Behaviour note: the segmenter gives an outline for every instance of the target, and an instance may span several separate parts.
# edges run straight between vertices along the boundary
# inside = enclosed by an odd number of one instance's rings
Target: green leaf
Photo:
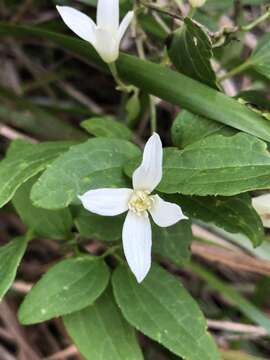
[[[46,142],[38,144],[30,144],[20,140],[19,142],[16,141],[11,151],[9,151],[5,159],[0,162],[0,207],[4,206],[9,200],[11,200],[16,191],[23,183],[43,170],[56,158],[70,147],[71,143],[69,142]]]
[[[93,138],[82,144],[73,146],[70,150],[61,156],[55,161],[51,165],[44,173],[33,187],[31,195],[34,205],[48,209],[60,209],[66,207],[81,194],[88,190],[95,188],[110,187],[126,187],[126,181],[122,172],[122,167],[129,159],[137,156],[140,152],[136,146],[126,141],[118,139],[98,138]]]
[[[163,179],[157,189],[165,193],[180,193],[188,195],[222,195],[229,196],[234,195],[251,190],[267,188],[270,186],[270,156],[267,150],[266,144],[260,140],[244,133],[240,133],[230,137],[226,137],[219,135],[209,137],[188,146],[184,150],[180,151],[176,149],[169,149],[165,150]]]
[[[82,121],[81,126],[91,134],[97,137],[102,137],[115,138],[127,140],[131,140],[132,138],[132,133],[128,127],[111,117],[107,116],[109,117],[95,117],[88,120]]]
[[[84,357],[88,360],[143,360],[143,356],[139,347],[137,341],[134,331],[124,319],[114,301],[111,291],[107,290],[94,304],[88,307],[83,310],[64,317],[64,324],[69,334]]]
[[[17,212],[23,221],[36,235],[41,236],[48,237],[52,239],[66,239],[70,237],[73,224],[72,218],[69,209],[65,209],[54,211],[47,210],[38,208],[33,205],[30,199],[30,192],[33,185],[37,181],[36,177],[29,180],[19,188],[13,198],[12,202]]]
[[[231,286],[220,279],[209,271],[205,269],[197,264],[189,264],[188,267],[207,283],[207,286],[210,286],[222,294],[223,297],[236,308],[244,314],[255,323],[261,326],[267,330],[268,334],[270,334],[270,321],[266,315],[258,308],[254,305],[248,300],[243,297],[240,293]]]
[[[264,228],[261,219],[252,206],[250,197],[246,194],[241,194],[241,195],[230,197],[202,197],[194,196],[190,197],[186,196],[173,196],[171,200],[179,204],[186,215],[192,218],[201,220],[208,223],[212,223],[217,226],[231,233],[240,233],[246,235],[247,237],[252,243],[254,247],[260,245],[264,238]]]
[[[25,298],[19,310],[19,318],[21,323],[26,325],[38,323],[63,315],[69,314],[82,309],[93,303],[102,293],[108,285],[109,277],[109,272],[107,267],[103,261],[89,256],[85,256],[76,258],[65,260],[52,267],[34,286]]]
[[[217,88],[215,72],[213,70],[210,61],[213,56],[211,40],[203,26],[188,17],[184,19],[184,24],[176,32],[173,38],[172,43],[169,49],[169,55],[177,70],[186,75],[192,78],[208,85],[214,88]]]
[[[270,79],[270,34],[266,33],[261,39],[253,52],[251,58],[246,62],[249,64],[258,72],[263,75]]]
[[[113,275],[113,281],[114,293],[118,304],[123,314],[127,321],[140,331],[152,339],[158,342],[177,355],[182,357],[187,360],[216,360],[221,359],[213,340],[206,331],[207,325],[205,320],[197,304],[181,284],[180,281],[160,267],[152,263],[152,268],[146,279],[140,284],[138,284],[131,273],[127,271],[125,267],[119,267]]]
[[[154,224],[152,228],[153,234],[153,252],[154,252],[163,257],[167,258],[173,262],[178,265],[182,265],[189,261],[191,254],[189,248],[191,244],[192,240],[192,234],[191,229],[190,222],[186,220],[183,220],[172,226],[165,228],[161,228]]]
[[[15,239],[6,245],[1,247],[0,248],[0,272],[1,276],[0,283],[0,302],[12,284],[15,278],[18,267],[25,252],[27,243],[28,240],[26,236],[15,238]]]
[[[231,135],[235,134],[235,130],[225,125],[215,121],[211,120],[205,118],[187,111],[183,110],[177,116],[175,120],[171,129],[172,142],[176,147],[182,148],[195,142],[211,135],[218,135],[216,134],[225,135]]]
[[[136,86],[145,92],[156,96],[164,100],[177,105],[199,115],[225,124],[254,135],[270,142],[270,127],[268,122],[263,118],[235,100],[199,82],[166,67],[125,54],[121,54],[117,62],[120,77],[126,82]],[[85,46],[85,42],[75,38],[44,30],[40,28],[34,27],[17,26],[0,23],[0,36],[5,36],[22,38],[37,37],[52,41],[56,44],[82,58],[90,63],[94,63],[107,72],[109,68],[104,64],[90,45]]]
[[[124,221],[124,216],[121,215],[112,217],[100,216],[92,213],[81,208],[80,208],[75,217],[75,224],[81,236],[88,238],[101,240],[102,241],[114,241],[120,239],[122,234],[122,229]]]

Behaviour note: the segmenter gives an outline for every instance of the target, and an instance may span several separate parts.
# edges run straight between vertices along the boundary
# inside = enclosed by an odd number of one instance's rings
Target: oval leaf
[[[207,327],[206,322],[196,303],[177,279],[158,266],[153,264],[150,272],[146,279],[140,284],[138,284],[131,273],[124,267],[119,267],[115,272],[113,276],[113,281],[114,293],[118,304],[124,316],[129,323],[149,337],[161,344],[177,355],[182,357],[187,360],[219,360],[220,356],[213,340],[206,330]]]
[[[56,317],[74,312],[84,308],[93,303],[101,294],[105,289],[109,280],[109,272],[107,267],[103,261],[88,256],[65,260],[52,267],[30,291],[24,300],[19,310],[19,319],[22,324],[33,324],[42,322],[50,319]]]

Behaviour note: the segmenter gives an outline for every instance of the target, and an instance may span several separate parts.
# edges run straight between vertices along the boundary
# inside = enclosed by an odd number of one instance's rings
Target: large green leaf
[[[187,17],[184,21],[183,25],[176,32],[173,38],[172,43],[169,49],[169,55],[177,70],[188,76],[217,89],[216,80],[216,75],[212,68],[210,61],[213,56],[211,40],[205,29],[198,23]]]
[[[251,57],[248,61],[248,63],[260,73],[270,79],[270,33],[266,33],[261,39],[253,52]]]
[[[230,137],[226,137],[219,135],[209,137],[188,146],[182,151],[175,149],[168,149],[165,153],[163,178],[158,188],[161,192],[168,193],[180,193],[190,195],[224,195],[228,196],[237,194],[251,190],[267,188],[270,186],[270,156],[267,150],[266,144],[260,140],[244,133],[240,133]]]
[[[25,252],[28,239],[25,237],[18,237],[6,245],[1,247],[0,248],[0,272],[1,276],[0,281],[0,302],[5,294],[8,290],[12,284],[15,278],[18,267]]]
[[[140,284],[138,284],[131,273],[124,267],[119,267],[115,272],[113,276],[113,281],[114,293],[118,304],[124,316],[129,323],[149,337],[160,343],[174,353],[187,360],[216,360],[221,359],[213,340],[206,330],[207,327],[206,322],[196,303],[177,279],[155,264],[152,264],[152,268],[146,279]]]
[[[111,117],[95,117],[88,120],[82,121],[81,126],[91,134],[97,137],[105,137],[122,139],[127,140],[131,140],[132,138],[132,133],[130,129],[128,127]]]
[[[92,188],[111,187],[126,187],[126,182],[122,172],[122,167],[127,160],[137,156],[140,152],[136,146],[126,141],[118,139],[98,138],[93,138],[82,144],[73,146],[70,150],[61,156],[55,161],[51,165],[44,173],[32,189],[31,197],[35,205],[47,209],[59,209],[67,206],[81,194]]]
[[[103,241],[113,241],[117,240],[121,238],[122,231],[122,227],[124,222],[124,218],[122,215],[118,216],[110,217],[102,216],[94,214],[82,208],[80,208],[77,212],[75,216],[75,224],[79,231],[80,235],[87,238],[96,239]]]
[[[208,119],[185,110],[184,110],[179,113],[174,121],[171,131],[172,140],[174,145],[180,148],[184,148],[184,147],[204,138],[211,135],[221,134],[222,135],[231,135],[235,134],[235,130],[232,128],[218,122]]]
[[[172,196],[171,200],[179,204],[186,215],[192,218],[201,220],[205,222],[211,223],[231,233],[240,233],[247,236],[254,246],[257,246],[261,244],[264,238],[264,228],[261,219],[252,206],[250,198],[247,194],[241,194],[241,195],[230,197],[202,197],[194,196],[190,197],[186,196]]]
[[[174,104],[178,105],[204,117],[217,121],[254,135],[270,142],[270,126],[268,122],[260,116],[235,100],[203,84],[188,77],[163,66],[128,55],[121,54],[117,63],[120,75],[123,80],[136,86],[146,92],[154,95]],[[17,26],[0,23],[0,36],[11,36],[26,39],[36,37],[42,37],[49,40],[84,59],[89,63],[93,62],[102,69],[108,71],[107,67],[101,60],[91,46],[80,40],[73,37],[66,36],[35,27],[31,27]]]
[[[153,252],[174,262],[175,264],[180,265],[187,262],[190,258],[190,247],[192,240],[192,234],[190,222],[186,220],[183,220],[172,226],[165,228],[161,228],[154,224],[152,229],[153,233],[152,237],[153,239]]]
[[[48,237],[54,239],[64,239],[68,238],[71,234],[71,229],[73,225],[72,217],[68,208],[54,211],[42,209],[35,207],[32,203],[30,199],[30,192],[33,185],[36,181],[36,177],[29,180],[19,188],[13,198],[12,202],[16,210],[25,224],[39,236]]]
[[[64,317],[64,323],[67,330],[79,350],[87,360],[143,360],[143,356],[137,342],[134,331],[124,319],[114,301],[111,291],[107,290],[94,304],[80,311]]]
[[[30,144],[21,140],[19,141],[15,141],[15,144],[8,153],[5,159],[0,162],[0,208],[4,205],[12,198],[16,191],[23,183],[43,170],[56,158],[70,147],[71,143],[67,142],[46,142],[38,144]]]
[[[82,309],[93,303],[101,294],[105,289],[109,280],[109,272],[107,267],[103,261],[89,256],[86,256],[65,260],[52,267],[31,290],[25,298],[19,310],[19,319],[22,324],[35,324],[56,317],[74,312]]]

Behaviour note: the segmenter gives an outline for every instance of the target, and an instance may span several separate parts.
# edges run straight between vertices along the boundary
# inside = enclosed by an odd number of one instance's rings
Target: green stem
[[[157,122],[156,111],[156,107],[155,103],[154,98],[153,96],[149,95],[150,105],[150,119],[151,131],[152,133],[157,131]]]
[[[234,68],[222,76],[218,79],[218,82],[221,82],[233,76],[242,72],[251,66],[251,63],[248,59],[247,61],[240,65]]]
[[[113,246],[108,249],[102,254],[101,258],[106,258],[108,256],[113,254],[114,256],[115,251],[116,251],[122,246],[120,245],[116,245],[114,246]]]
[[[270,10],[269,10],[264,14],[262,15],[258,18],[249,24],[241,27],[240,30],[243,31],[249,31],[251,30],[256,26],[262,22],[263,22],[269,18],[270,16]]]
[[[124,92],[129,92],[128,90],[128,86],[122,81],[120,77],[117,69],[116,64],[115,62],[111,62],[113,63],[109,63],[108,66],[115,81],[118,86],[118,89]]]

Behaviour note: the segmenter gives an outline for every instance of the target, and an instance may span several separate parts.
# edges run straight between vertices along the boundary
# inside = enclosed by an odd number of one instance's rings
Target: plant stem
[[[221,82],[233,76],[242,72],[251,66],[251,61],[247,60],[247,61],[240,65],[236,67],[229,71],[218,79],[218,82]]]
[[[115,62],[111,62],[113,63],[108,63],[108,66],[115,81],[118,86],[116,87],[121,91],[122,91],[126,93],[130,93],[133,89],[133,87],[127,85],[122,81],[120,77],[117,69],[116,64]]]
[[[262,22],[263,22],[269,18],[270,16],[270,8],[268,11],[255,20],[249,24],[241,27],[240,30],[245,31],[249,31]]]
[[[157,126],[156,111],[156,107],[155,103],[154,98],[153,96],[149,95],[150,107],[150,119],[151,131],[152,133],[157,131]]]

